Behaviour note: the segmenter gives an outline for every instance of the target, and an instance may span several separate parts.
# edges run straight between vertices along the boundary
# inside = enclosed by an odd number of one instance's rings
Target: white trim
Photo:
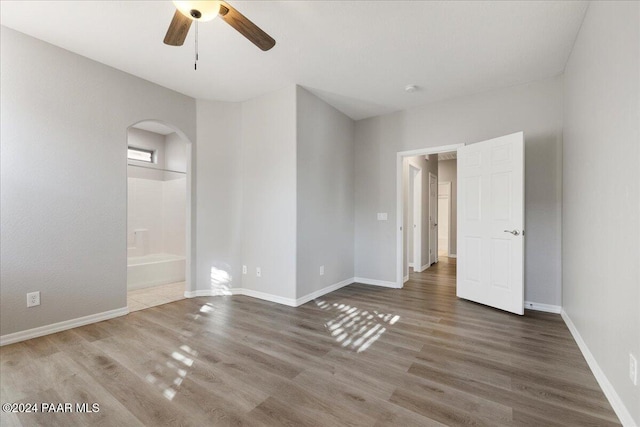
[[[0,346],[2,346],[55,333],[70,329],[126,315],[130,312],[127,306],[120,308],[103,312],[81,317],[60,322],[0,336]]]
[[[625,406],[622,400],[600,367],[598,363],[581,336],[568,314],[562,308],[561,315],[583,355],[597,381],[623,426],[630,427],[636,425],[629,411]]]
[[[334,284],[313,292],[302,297],[296,299],[296,306],[300,306],[314,299],[334,291],[351,284],[355,282],[355,278],[350,278]]]
[[[403,199],[402,182],[403,158],[408,157],[433,154],[455,151],[466,144],[453,144],[448,145],[398,152],[396,154],[396,220],[397,224],[396,253],[396,281],[395,288],[402,288],[403,282],[403,239]]]
[[[242,295],[247,296],[280,304],[286,305],[292,307],[296,307],[296,300],[292,298],[288,298],[275,295],[263,292],[250,289],[242,288],[235,288],[237,289],[232,289],[233,295]]]
[[[453,258],[457,258],[457,254],[448,254],[448,257]]]
[[[408,263],[408,267],[410,268],[414,268],[414,266],[412,262],[410,263]]]
[[[538,311],[551,313],[560,314],[562,310],[562,307],[557,305],[553,305],[533,302],[529,301],[524,301],[524,308],[526,309]]]
[[[402,288],[402,286],[398,286],[397,283],[396,283],[389,281],[384,281],[375,279],[371,279],[359,277],[354,277],[354,282],[362,284],[378,286],[392,288]],[[407,275],[407,279],[408,281],[408,277]]]
[[[455,144],[424,148],[399,152],[397,153],[403,157],[410,157],[448,152],[455,151],[459,148],[464,146],[466,144],[462,143],[463,144]]]
[[[426,264],[421,267],[419,272],[421,272],[427,269],[432,265],[430,264]]]
[[[216,294],[211,290],[197,290],[195,291],[185,291],[184,294],[185,298],[191,298],[198,297],[211,296],[218,295],[220,294]],[[229,294],[229,296],[233,294],[230,289]]]
[[[403,286],[409,279],[409,275],[407,275],[403,277]]]
[[[236,295],[242,295],[293,307],[297,307],[316,298],[356,282],[356,278],[349,278],[296,299],[288,298],[254,290],[243,288],[232,288],[222,291],[215,291],[211,289],[185,292],[185,297],[189,298],[211,296]]]
[[[213,289],[191,291],[184,294],[186,298],[213,296],[221,296],[242,295],[294,307],[296,306],[296,300],[292,299],[249,289],[243,288],[230,288],[223,290],[211,290]]]

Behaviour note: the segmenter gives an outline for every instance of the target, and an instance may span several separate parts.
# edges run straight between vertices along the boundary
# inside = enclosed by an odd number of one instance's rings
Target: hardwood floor
[[[1,425],[111,425],[116,426],[157,425],[420,426],[469,425],[607,426],[620,424],[559,315],[527,311],[523,318],[455,298],[455,260],[442,257],[441,262],[422,273],[412,273],[403,290],[398,290],[353,284],[295,309],[242,296],[187,299],[133,313],[127,316],[0,348],[1,402],[99,403],[98,413],[52,413],[20,414],[2,413]]]

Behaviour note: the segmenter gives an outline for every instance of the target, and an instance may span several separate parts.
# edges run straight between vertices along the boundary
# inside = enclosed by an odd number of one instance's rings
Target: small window
[[[140,148],[133,147],[129,146],[128,149],[128,159],[137,161],[141,161],[150,163],[154,163],[154,151]]]

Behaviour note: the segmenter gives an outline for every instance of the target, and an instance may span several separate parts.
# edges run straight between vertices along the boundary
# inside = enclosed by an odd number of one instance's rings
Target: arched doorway
[[[191,187],[190,170],[191,145],[185,135],[175,127],[156,120],[144,120],[127,128],[127,304],[131,312],[183,299],[186,291],[191,290],[190,279],[191,253],[190,222]]]

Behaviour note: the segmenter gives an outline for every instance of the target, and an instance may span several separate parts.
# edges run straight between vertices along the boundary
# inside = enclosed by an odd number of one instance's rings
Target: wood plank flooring
[[[187,299],[132,313],[123,317],[0,348],[0,393],[2,402],[99,403],[98,413],[1,414],[1,426],[61,425],[148,426],[172,425],[365,426],[603,426],[620,425],[560,316],[528,311],[523,318],[455,298],[455,259],[441,258],[441,262],[422,273],[412,273],[403,290],[398,290],[353,284],[295,309],[242,296]]]

